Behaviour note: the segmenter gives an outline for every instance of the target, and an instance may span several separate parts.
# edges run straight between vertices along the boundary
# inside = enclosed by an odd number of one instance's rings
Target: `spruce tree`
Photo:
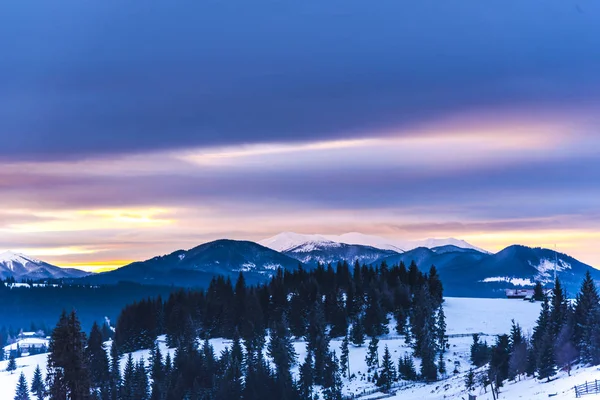
[[[353,320],[350,334],[352,342],[354,345],[359,347],[363,345],[365,341],[365,333],[363,321],[360,316],[356,316]]]
[[[98,390],[105,395],[108,393],[110,380],[109,361],[103,345],[103,336],[98,325],[94,322],[87,345],[86,354],[90,372],[91,387]]]
[[[446,331],[447,326],[446,323],[444,311],[442,305],[440,304],[437,315],[437,323],[436,327],[437,331],[437,339],[439,350],[442,354],[445,353],[447,344]]]
[[[9,360],[6,370],[6,371],[11,373],[12,375],[17,368],[16,360],[15,358],[15,354],[12,350],[10,353]]]
[[[267,348],[268,354],[272,359],[275,367],[275,375],[277,390],[276,396],[280,398],[285,399],[293,397],[294,391],[294,387],[290,369],[295,365],[297,356],[294,349],[291,337],[285,316],[283,316],[281,320],[274,323],[270,333],[270,340]]]
[[[534,292],[533,299],[536,301],[543,301],[545,295],[544,292],[542,284],[540,281],[536,281],[536,283],[534,287]]]
[[[110,350],[111,357],[110,372],[110,400],[120,400],[119,396],[121,385],[120,360],[120,355],[116,347],[116,343],[113,339]]]
[[[17,400],[30,400],[28,386],[26,379],[23,373],[21,372],[18,382],[14,399]]]
[[[598,294],[595,283],[591,276],[590,272],[586,271],[585,277],[576,299],[576,304],[574,312],[574,340],[581,356],[582,361],[587,363],[594,364],[600,363],[600,347],[595,339],[600,321],[600,297]]]
[[[429,270],[428,279],[428,288],[434,302],[437,307],[441,307],[443,300],[443,286],[438,274],[436,268],[433,264]]]
[[[340,367],[342,371],[342,375],[345,377],[350,377],[349,351],[349,342],[348,335],[345,335],[341,345],[341,348]]]
[[[413,381],[417,379],[417,375],[413,359],[409,354],[405,354],[404,357],[399,358],[398,365],[398,374],[401,379],[409,381]]]
[[[80,323],[74,311],[68,314],[64,310],[51,336],[47,366],[47,385],[51,398],[61,398],[65,395],[74,400],[87,399],[90,393],[90,379],[86,354],[86,336],[81,329]]]
[[[438,370],[441,375],[445,375],[447,371],[446,369],[446,365],[444,359],[444,353],[440,352],[438,358]]]
[[[489,370],[489,374],[498,389],[503,385],[503,381],[507,379],[509,375],[509,369],[510,349],[509,338],[506,334],[498,337],[495,344],[492,348]]]
[[[388,326],[387,328],[388,321],[387,317],[381,306],[380,293],[373,282],[369,290],[367,306],[365,312],[363,321],[366,335],[371,336],[380,336],[388,333]]]
[[[475,376],[474,372],[472,368],[470,368],[469,371],[465,377],[465,382],[466,390],[469,392],[474,390],[475,384]]]
[[[394,365],[387,344],[384,349],[384,353],[382,361],[382,369],[380,373],[378,381],[376,382],[377,386],[381,388],[385,393],[389,393],[392,385],[396,378],[396,373]]]
[[[547,332],[544,336],[541,343],[540,348],[540,353],[538,356],[537,368],[538,378],[541,379],[547,379],[549,383],[551,377],[555,375],[556,371],[556,366],[554,352],[554,344],[552,338],[551,332]]]
[[[45,387],[43,381],[42,373],[38,364],[36,367],[31,385],[31,394],[35,396],[37,400],[44,400],[45,394]]]
[[[120,393],[120,400],[137,400],[135,397],[136,371],[136,367],[131,353],[129,353],[128,356],[123,374],[123,376]]]
[[[368,351],[365,360],[368,370],[374,369],[379,367],[378,350],[378,345],[379,341],[377,337],[372,337],[370,341],[368,347]]]
[[[556,278],[552,292],[551,309],[549,317],[549,328],[553,337],[556,338],[560,332],[561,329],[566,320],[568,310],[566,295],[562,287],[560,280]]]
[[[149,397],[149,392],[148,385],[149,387],[148,375],[145,366],[145,362],[143,356],[138,362],[135,367],[134,386],[133,392],[135,400],[147,400]]]
[[[300,367],[299,374],[299,379],[298,384],[299,394],[301,399],[311,399],[312,395],[314,382],[313,375],[313,368],[312,355],[310,351],[307,351],[305,360]]]
[[[158,342],[156,342],[151,354],[150,363],[150,371],[152,380],[151,393],[150,400],[164,400],[166,397],[166,380],[162,356]]]
[[[339,361],[336,356],[335,352],[329,354],[329,359],[327,371],[328,378],[327,381],[329,381],[323,393],[324,395],[324,400],[342,400],[342,388],[343,386],[339,369]]]
[[[314,356],[314,362],[313,371],[315,384],[322,385],[325,379],[325,371],[327,358],[329,354],[329,345],[330,339],[327,330],[327,326],[322,307],[320,302],[316,302],[311,311],[309,318],[309,325],[306,338],[307,342],[307,348],[311,351]]]

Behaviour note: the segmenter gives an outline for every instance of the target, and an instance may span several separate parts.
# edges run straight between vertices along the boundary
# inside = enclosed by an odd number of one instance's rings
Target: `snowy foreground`
[[[468,397],[464,387],[464,375],[470,369],[469,355],[472,333],[482,333],[489,344],[495,341],[493,335],[509,333],[512,318],[521,325],[525,332],[532,330],[539,313],[540,303],[531,303],[518,300],[494,299],[447,298],[445,304],[445,312],[447,320],[450,349],[446,356],[446,365],[450,371],[454,368],[455,362],[459,363],[457,375],[451,374],[447,379],[430,384],[408,383],[401,387],[397,388],[398,392],[390,399],[451,399],[460,400]],[[500,399],[523,399],[530,400],[551,398],[556,399],[575,399],[573,386],[600,379],[600,368],[576,368],[570,377],[561,372],[551,383],[541,383],[534,379],[527,379],[514,383],[506,383],[500,394]],[[23,371],[30,384],[36,364],[45,372],[47,354],[41,354],[17,359],[18,370],[12,374],[5,372],[7,361],[0,362],[0,400],[13,399],[19,374]],[[350,347],[350,370],[357,377],[351,381],[344,379],[344,393],[357,395],[375,389],[374,385],[366,380],[366,371],[365,358],[368,346]],[[411,351],[402,338],[392,334],[380,340],[380,357],[386,344],[389,348],[396,366],[398,358]],[[217,354],[232,343],[228,340],[214,339],[210,341]],[[305,343],[296,341],[295,346],[299,362],[305,358]],[[492,399],[491,393],[485,393],[478,388],[472,394],[477,395],[478,400]],[[145,350],[133,353],[135,359],[149,359],[149,352]],[[333,340],[330,345],[339,354],[340,340]],[[163,339],[160,347],[164,354],[169,350],[173,356],[173,349],[167,349]],[[380,397],[380,393],[361,397],[365,399]],[[585,396],[589,399],[600,398],[595,396]],[[125,357],[121,360],[124,367]]]

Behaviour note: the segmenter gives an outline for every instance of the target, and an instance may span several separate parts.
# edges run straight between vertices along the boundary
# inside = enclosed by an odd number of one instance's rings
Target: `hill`
[[[505,289],[516,288],[533,287],[536,281],[540,281],[545,285],[551,284],[554,278],[554,267],[555,261],[557,266],[557,275],[570,295],[577,292],[587,269],[596,281],[600,281],[600,271],[565,254],[542,248],[532,248],[520,245],[512,245],[495,254],[483,253],[476,250],[461,248],[454,246],[444,246],[431,249],[422,247],[400,254],[389,257],[385,259],[389,266],[403,262],[408,266],[413,259],[420,269],[428,269],[431,265],[435,265],[444,284],[445,294],[459,296],[497,297],[503,296]]]
[[[89,275],[90,273],[76,269],[70,268],[61,268],[19,253],[8,251],[0,254],[0,279],[5,279],[12,276],[16,281],[27,280],[78,278]]]
[[[243,272],[247,282],[254,283],[268,279],[278,268],[293,269],[299,265],[298,261],[285,255],[250,241],[239,241],[222,239],[200,245],[189,250],[178,250],[172,253],[147,260],[133,263],[112,271],[101,273],[84,278],[84,281],[97,284],[109,284],[126,281],[148,284],[181,286],[186,287],[198,287],[207,285],[215,275],[234,277]]]

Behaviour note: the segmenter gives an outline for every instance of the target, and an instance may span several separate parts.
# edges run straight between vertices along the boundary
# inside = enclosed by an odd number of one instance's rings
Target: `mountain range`
[[[600,282],[600,271],[569,256],[552,250],[515,245],[510,246],[495,254],[485,251],[458,239],[430,239],[423,241],[401,243],[383,238],[355,233],[337,236],[315,235],[304,235],[287,232],[259,242],[241,241],[222,239],[200,245],[189,250],[178,250],[172,253],[129,264],[113,271],[89,275],[82,271],[61,268],[14,253],[6,253],[0,257],[0,278],[12,275],[18,279],[71,278],[82,282],[98,284],[112,284],[125,281],[157,285],[170,285],[188,287],[205,287],[215,275],[225,275],[234,280],[242,271],[248,283],[263,282],[273,275],[277,269],[292,270],[302,264],[304,268],[314,268],[318,263],[327,264],[342,261],[378,266],[384,261],[390,266],[403,263],[408,267],[413,260],[424,272],[435,265],[444,285],[446,296],[466,296],[495,297],[504,295],[504,289],[531,287],[538,281],[549,285],[553,280],[555,264],[558,276],[571,296],[576,293],[586,271],[590,271],[594,279]]]
[[[80,278],[90,274],[81,270],[70,268],[61,268],[19,253],[9,251],[0,253],[0,278],[4,279],[9,277],[13,277],[17,280],[28,280],[78,278]]]
[[[299,264],[298,260],[250,241],[238,241],[222,239],[200,245],[189,250],[179,250],[169,254],[155,257],[149,260],[131,263],[116,270],[88,276],[83,281],[96,284],[108,284],[128,281],[146,284],[185,286],[206,286],[215,275],[221,275],[237,278],[238,272],[243,272],[245,279],[248,283],[255,283],[265,281],[280,268],[291,270],[297,268]]]

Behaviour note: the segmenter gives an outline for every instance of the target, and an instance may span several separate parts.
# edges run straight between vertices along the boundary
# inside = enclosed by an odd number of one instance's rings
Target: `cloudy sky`
[[[454,236],[493,251],[513,243],[554,247],[600,268],[600,2],[589,0],[463,0],[459,1],[339,0],[221,0],[160,2],[7,0],[0,5],[0,250],[15,249],[62,266],[111,267],[224,237],[257,240],[284,231],[337,234],[354,231],[402,239]]]

